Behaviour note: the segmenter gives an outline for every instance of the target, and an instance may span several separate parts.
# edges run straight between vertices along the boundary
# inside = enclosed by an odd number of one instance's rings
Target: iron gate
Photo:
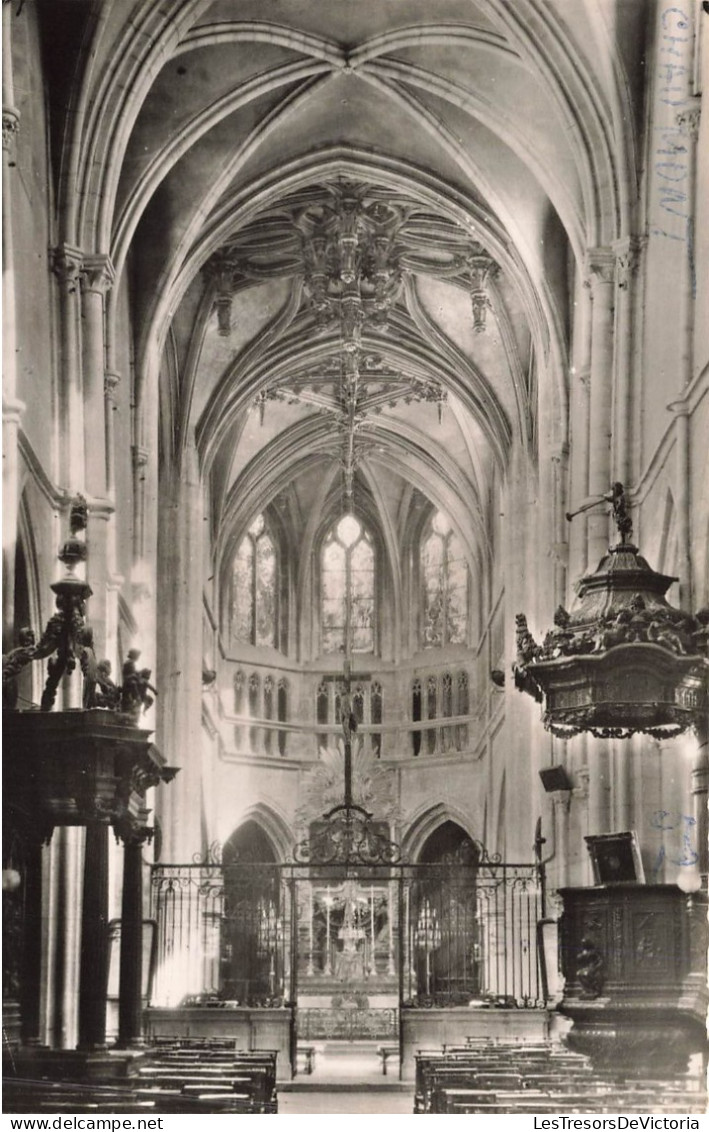
[[[469,851],[436,863],[412,864],[221,863],[216,852],[199,864],[154,866],[152,874],[152,913],[158,921],[158,951],[153,1006],[225,1005],[287,1007],[292,1010],[292,1065],[298,1040],[373,1038],[392,1041],[398,1039],[402,1009],[482,1003],[519,1008],[544,1006],[536,939],[537,925],[543,914],[543,874],[536,864],[511,864],[487,855],[483,847],[469,842]]]

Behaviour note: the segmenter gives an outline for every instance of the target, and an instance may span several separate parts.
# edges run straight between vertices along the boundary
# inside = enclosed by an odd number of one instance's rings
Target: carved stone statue
[[[584,937],[581,941],[581,948],[578,954],[576,976],[581,989],[581,997],[591,999],[599,997],[602,991],[604,982],[604,962],[601,953],[589,937]]]
[[[86,626],[77,633],[77,641],[80,665],[83,676],[82,705],[84,709],[90,709],[96,707],[97,664],[94,647],[93,628]]]
[[[620,482],[615,482],[609,495],[605,497],[612,505],[612,509],[613,517],[621,538],[621,543],[628,544],[632,534],[632,521],[629,514],[627,501],[623,486]]]
[[[540,649],[528,628],[526,617],[523,613],[518,613],[515,618],[516,622],[516,633],[517,657],[518,663],[524,665],[533,662],[539,655]]]
[[[141,702],[143,706],[143,711],[147,711],[151,707],[154,702],[153,696],[158,696],[157,689],[149,682],[152,673],[150,668],[142,668],[138,674],[138,686]],[[148,694],[152,691],[153,697]]]
[[[115,710],[119,709],[121,697],[121,691],[112,680],[111,675],[112,667],[109,659],[103,659],[97,663],[96,676],[97,689],[95,706]]]
[[[16,707],[18,694],[16,678],[20,671],[36,657],[36,643],[34,631],[28,627],[20,629],[18,636],[18,646],[2,657],[2,680],[3,692],[2,707],[11,710]]]
[[[123,665],[123,680],[121,692],[120,712],[130,715],[136,723],[142,712],[147,711],[154,701],[153,697],[149,693],[157,694],[155,687],[150,683],[151,669],[145,668],[138,670],[136,662],[140,656],[140,650],[131,648]]]

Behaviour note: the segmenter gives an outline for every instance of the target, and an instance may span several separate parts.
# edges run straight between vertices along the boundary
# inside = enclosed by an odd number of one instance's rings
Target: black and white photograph
[[[466,1115],[487,1129],[702,1129],[706,1116],[709,919],[709,117],[701,109],[709,68],[709,0],[2,0],[3,1098],[4,1127],[174,1131],[257,1115]]]

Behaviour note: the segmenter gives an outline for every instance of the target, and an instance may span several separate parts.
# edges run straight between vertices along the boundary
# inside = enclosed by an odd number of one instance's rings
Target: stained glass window
[[[374,648],[374,551],[369,534],[352,515],[345,515],[324,540],[321,562],[322,607],[322,650],[327,653],[351,651],[363,653],[372,652]]]
[[[263,516],[259,514],[240,544],[235,557],[232,578],[231,639],[261,646],[273,646],[275,642],[276,604],[276,557],[275,548],[266,528]]]
[[[421,573],[423,589],[423,647],[440,647],[450,644],[465,644],[467,636],[468,606],[468,570],[460,540],[454,533],[448,518],[440,512],[436,512],[421,546]]]

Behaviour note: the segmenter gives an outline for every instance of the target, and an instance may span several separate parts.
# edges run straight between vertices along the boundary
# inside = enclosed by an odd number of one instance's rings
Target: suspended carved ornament
[[[205,273],[212,282],[214,289],[214,308],[217,312],[218,332],[221,337],[228,337],[232,329],[233,279],[237,264],[224,252],[219,252],[212,257],[205,267]]]
[[[366,186],[343,183],[332,187],[331,202],[319,204],[304,210],[295,222],[302,236],[305,286],[319,322],[324,325],[339,317],[345,349],[357,347],[361,325],[366,319],[384,325],[401,289],[402,278],[399,257],[401,249],[396,242],[397,233],[408,216],[406,210],[384,202],[368,200]]]
[[[473,328],[475,333],[483,333],[486,328],[487,310],[490,305],[489,296],[489,282],[499,274],[499,267],[480,244],[476,244],[468,258],[467,263],[470,274],[470,292],[473,317]]]
[[[707,675],[709,668],[709,609],[703,609],[695,616],[670,606],[664,594],[677,579],[654,571],[631,542],[632,529],[622,485],[616,484],[607,499],[612,505],[621,540],[602,558],[596,571],[582,578],[577,586],[578,598],[570,612],[559,606],[553,624],[540,645],[530,633],[524,613],[517,615],[517,657],[513,669],[516,687],[544,704],[544,727],[560,738],[570,738],[585,731],[602,738],[627,738],[640,731],[656,738],[670,738],[697,724],[708,708]]]

